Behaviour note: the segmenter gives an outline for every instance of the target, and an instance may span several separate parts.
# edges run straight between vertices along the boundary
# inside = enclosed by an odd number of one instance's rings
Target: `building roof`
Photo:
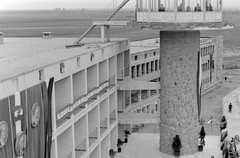
[[[125,39],[121,38],[116,39],[112,38],[110,42],[101,44],[99,38],[93,38],[85,39],[84,42],[87,45],[80,47],[76,47],[68,49],[64,46],[74,43],[75,39],[71,38],[54,38],[50,39],[36,38],[4,38],[4,43],[0,45],[0,67],[1,65],[0,74],[0,81],[2,81],[19,75],[37,69],[68,59],[87,53],[106,47],[120,41],[127,40]],[[86,47],[91,44],[91,48]],[[97,47],[92,47],[93,43]]]
[[[159,42],[159,38],[154,38],[150,39],[142,40],[131,42],[130,46],[131,48],[131,49],[130,53],[133,54],[139,53],[147,51],[156,50],[154,49],[159,49],[160,45]]]
[[[152,51],[160,48],[160,39],[158,38],[154,38],[150,39],[142,40],[131,42],[130,47],[131,45],[131,50],[130,52],[132,55],[135,54],[148,51]],[[210,43],[216,41],[213,36],[211,37],[201,37],[200,40],[200,44],[205,44]]]

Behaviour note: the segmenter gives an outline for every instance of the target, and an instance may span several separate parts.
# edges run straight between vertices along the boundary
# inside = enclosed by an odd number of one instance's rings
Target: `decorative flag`
[[[9,99],[7,98],[3,98],[5,99],[0,100],[0,157],[3,158],[15,158],[14,149],[13,138],[13,134],[11,118],[10,108],[9,103]]]
[[[208,124],[212,123],[212,117],[211,117],[208,122]]]
[[[51,105],[52,91],[54,82],[54,78],[51,78],[50,80],[41,84],[42,90],[44,92],[43,94],[44,105],[45,113],[44,111],[45,117],[44,115],[45,129],[45,151],[44,158],[50,158],[51,156],[51,152],[52,134],[52,112]],[[45,92],[46,90],[47,92],[46,94]]]
[[[201,67],[202,69],[201,64],[201,54],[202,53],[198,52],[198,62],[197,77],[197,96],[198,112],[198,117],[200,121],[201,107],[201,97],[202,81],[202,71]]]
[[[44,108],[43,93],[42,88],[40,84],[37,85],[27,89],[27,97],[28,117],[28,148],[29,154],[28,152],[29,157],[27,158],[44,158],[45,152],[45,143],[44,114]]]

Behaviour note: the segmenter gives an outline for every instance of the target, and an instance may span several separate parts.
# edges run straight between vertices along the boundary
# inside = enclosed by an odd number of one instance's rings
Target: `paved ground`
[[[134,133],[130,135],[129,139],[129,143],[123,144],[122,149],[122,153],[117,153],[115,157],[118,158],[171,158],[175,157],[175,156],[162,153],[159,151],[159,134],[143,133]],[[207,136],[205,137],[206,141],[206,145],[203,150],[203,152],[197,152],[196,154],[184,156],[181,156],[181,158],[211,158],[212,154],[216,158],[221,158],[220,144],[219,139],[220,141],[220,136]]]
[[[222,87],[223,90],[218,93],[217,99],[213,97],[218,92],[212,92],[205,97],[208,97],[209,102],[212,100],[214,108],[217,109],[221,109],[217,113],[218,118],[215,118],[215,123],[213,126],[213,130],[211,134],[210,125],[205,124],[205,129],[208,130],[206,138],[205,136],[206,141],[206,145],[203,150],[203,152],[197,152],[196,154],[190,155],[181,156],[181,158],[211,158],[212,154],[216,158],[221,158],[222,154],[220,148],[221,142],[220,144],[219,128],[220,116],[225,115],[227,119],[228,125],[227,124],[229,139],[230,139],[236,135],[240,135],[240,87],[238,89],[235,83],[239,83],[239,80],[233,80],[222,84],[224,85]],[[173,155],[167,155],[159,151],[159,128],[158,124],[147,124],[141,129],[136,133],[132,133],[129,138],[129,142],[127,144],[123,144],[122,149],[122,153],[119,153],[114,157],[119,158],[173,158]],[[228,106],[231,101],[233,108],[232,114],[228,112]],[[217,106],[213,103],[217,101],[218,102],[222,101]],[[237,146],[238,151],[240,151],[240,143]],[[229,93],[227,95],[226,92],[231,90],[236,89]],[[210,106],[209,108],[213,113],[213,107]],[[224,92],[223,88],[228,88]]]
[[[225,115],[227,119],[227,123],[228,135],[230,138],[233,137],[235,137],[237,134],[239,137],[240,133],[240,103],[239,105],[240,99],[240,87],[238,88],[223,98],[223,115]],[[231,114],[229,111],[228,113],[228,106],[230,102],[231,102],[233,106]],[[238,144],[237,147],[238,151],[240,148],[240,144]]]

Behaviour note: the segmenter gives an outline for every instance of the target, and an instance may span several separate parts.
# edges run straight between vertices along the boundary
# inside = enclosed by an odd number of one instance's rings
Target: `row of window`
[[[214,45],[210,45],[212,46],[208,46],[201,48],[200,53],[201,51],[201,57],[211,54],[215,53],[214,52]]]
[[[145,63],[140,64],[135,66],[132,66],[131,69],[132,78],[139,77],[141,75],[148,74],[148,73],[160,70],[161,66],[160,63],[160,59],[158,60],[152,61]],[[140,72],[140,68],[141,66],[141,70]]]
[[[145,53],[144,56],[145,60],[149,55],[150,58],[151,54],[154,56],[156,56],[156,51],[149,53]],[[136,55],[134,56],[134,60],[138,60],[140,56],[142,56],[142,54],[140,55]]]
[[[214,69],[214,60],[210,61],[208,59],[208,62],[201,64],[202,68],[202,72],[204,72],[210,70],[211,68]]]

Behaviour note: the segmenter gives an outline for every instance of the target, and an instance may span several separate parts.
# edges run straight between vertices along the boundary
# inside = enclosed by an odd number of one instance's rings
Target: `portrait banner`
[[[0,157],[3,158],[15,158],[13,143],[12,130],[12,124],[11,120],[10,107],[8,98],[6,98],[1,100],[0,101]]]
[[[44,158],[45,145],[45,141],[44,116],[44,111],[43,107],[44,107],[42,96],[42,92],[41,85],[39,84],[37,85],[27,89],[27,97],[28,117],[28,149],[29,153],[28,157],[31,158]]]

